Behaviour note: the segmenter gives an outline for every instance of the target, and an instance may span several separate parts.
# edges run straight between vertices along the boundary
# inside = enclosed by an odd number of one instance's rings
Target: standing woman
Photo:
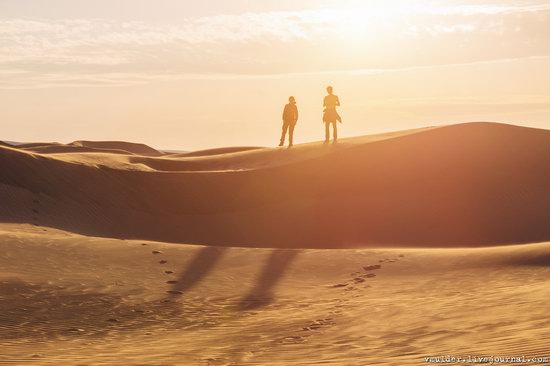
[[[323,105],[324,107],[323,121],[325,124],[325,144],[330,141],[330,136],[329,125],[332,124],[333,128],[333,142],[336,143],[337,141],[337,128],[336,121],[342,123],[341,117],[339,115],[336,109],[337,106],[340,106],[340,102],[338,96],[334,95],[332,86],[328,86],[326,89],[329,95],[325,96]]]

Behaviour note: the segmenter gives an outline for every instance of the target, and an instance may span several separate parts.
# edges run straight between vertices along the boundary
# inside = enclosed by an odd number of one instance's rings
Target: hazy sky
[[[456,122],[490,120],[550,129],[550,1],[496,1],[310,0],[208,0],[198,1],[176,0],[0,0],[0,140],[30,141],[119,140],[143,142],[158,148],[189,149],[239,145],[270,146],[278,143],[282,109],[289,95],[295,95],[301,115],[294,142],[323,139],[322,102],[326,86],[332,84],[342,103],[342,137]]]

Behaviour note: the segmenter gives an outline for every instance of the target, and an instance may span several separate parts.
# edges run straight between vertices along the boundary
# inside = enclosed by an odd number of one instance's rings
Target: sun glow
[[[409,34],[414,31],[414,20],[424,15],[433,15],[436,9],[428,2],[395,1],[390,4],[383,2],[347,1],[337,7],[326,8],[310,11],[305,18],[317,27],[315,33],[336,38],[344,45],[363,48],[371,43],[377,44],[403,34]]]
[[[528,121],[530,125],[548,128],[550,75],[548,71],[550,19],[550,0],[488,0],[484,1],[462,0],[300,0],[230,1],[214,0],[192,4],[178,0],[162,0],[162,6],[153,6],[148,0],[77,2],[59,0],[67,5],[54,10],[39,6],[39,0],[25,0],[38,5],[32,8],[15,1],[0,5],[0,101],[0,121],[18,121],[5,126],[5,137],[16,141],[98,139],[119,139],[145,142],[162,148],[193,149],[229,145],[270,145],[278,132],[280,109],[290,94],[295,96],[300,110],[298,142],[319,139],[319,110],[326,84],[332,84],[341,99],[344,122],[341,135],[354,135],[470,120],[491,120],[513,123]]]

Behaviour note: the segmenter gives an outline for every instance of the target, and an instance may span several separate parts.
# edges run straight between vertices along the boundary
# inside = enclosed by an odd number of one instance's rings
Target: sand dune
[[[185,155],[157,154],[148,147],[126,143],[26,144],[16,147],[0,143],[0,365],[197,365],[204,366],[283,365],[422,365],[428,356],[467,356],[547,357],[550,330],[548,326],[550,258],[550,158],[550,131],[490,123],[473,123],[345,139],[333,146],[313,143],[287,148],[219,149]]]
[[[116,154],[133,155],[133,153],[124,150],[108,149],[104,149],[90,148],[81,146],[61,145],[51,145],[49,146],[41,146],[30,148],[25,148],[25,150],[34,152],[42,154],[51,154],[74,153],[107,153]]]
[[[27,149],[31,150],[35,148],[40,148],[58,146],[66,146],[62,144],[57,142],[33,142],[31,143],[25,143],[11,144],[13,148],[14,147],[21,149]]]
[[[76,141],[68,144],[63,144],[55,142],[47,143],[42,142],[32,143],[22,143],[15,145],[6,143],[0,146],[13,147],[27,151],[43,154],[81,153],[105,153],[129,155],[154,156],[161,156],[166,154],[156,150],[144,144],[124,142],[114,141]]]
[[[16,145],[3,145],[9,147],[13,147],[27,151],[43,154],[52,154],[75,153],[108,153],[115,154],[134,155],[131,151],[120,149],[110,148],[97,148],[84,146],[78,143],[64,144],[54,142],[52,143],[46,143],[40,142],[38,143],[23,143]],[[122,143],[121,146],[125,146]]]
[[[261,147],[248,147],[242,146],[244,147],[235,147],[219,148],[211,149],[196,151],[182,153],[172,154],[171,157],[192,157],[203,156],[220,155],[246,151],[261,149]]]
[[[22,144],[21,142],[11,141],[3,140],[5,141],[0,141],[0,144],[11,146],[17,146]]]
[[[550,258],[550,243],[516,245],[503,247],[460,249],[306,249],[302,250],[206,247],[145,241],[126,241],[88,237],[37,226],[0,224],[0,364],[15,365],[229,365],[423,365],[424,357],[446,355],[547,356],[550,329],[548,325]]]
[[[180,158],[88,153],[46,155],[9,147],[0,147],[1,195],[7,207],[1,212],[3,222],[30,223],[28,212],[21,208],[20,200],[39,200],[41,204],[41,225],[88,235],[234,246],[291,247],[350,247],[372,245],[473,246],[550,240],[550,131],[491,123],[465,124],[348,139],[330,147],[317,143],[298,145],[292,149],[265,148],[214,155]],[[82,143],[87,146],[127,148],[134,145]]]
[[[127,151],[131,153],[136,154],[148,156],[159,156],[163,155],[163,153],[144,144],[118,141],[75,141],[68,145],[87,147],[88,148],[99,149],[118,150]]]

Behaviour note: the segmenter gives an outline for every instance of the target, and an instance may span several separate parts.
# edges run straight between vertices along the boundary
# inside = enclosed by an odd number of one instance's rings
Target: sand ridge
[[[550,209],[550,131],[491,123],[470,123],[369,137],[352,138],[327,147],[319,143],[298,145],[291,149],[256,149],[216,155],[174,158],[98,153],[39,154],[15,148],[0,147],[1,184],[6,185],[4,191],[21,189],[43,199],[44,225],[90,235],[231,246],[294,247],[350,247],[366,245],[464,246],[541,241],[550,239],[549,213]],[[14,216],[1,218],[10,222],[28,222],[23,211]],[[9,210],[13,212],[20,210],[16,203]]]

